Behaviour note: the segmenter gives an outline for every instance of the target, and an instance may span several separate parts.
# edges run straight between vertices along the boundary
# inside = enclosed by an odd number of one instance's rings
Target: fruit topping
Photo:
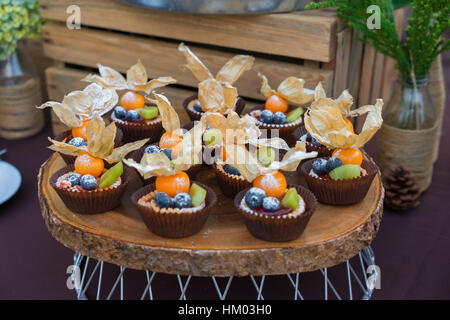
[[[174,206],[174,200],[164,192],[159,192],[155,194],[154,199],[156,203],[156,205],[160,208],[170,208]]]
[[[222,141],[222,136],[221,132],[217,129],[207,129],[203,135],[203,141],[206,147],[214,144],[220,144]]]
[[[159,147],[162,148],[166,148],[170,149],[172,148],[179,143],[182,142],[182,138],[179,136],[175,134],[173,134],[169,132],[165,132],[161,137],[159,143]]]
[[[226,174],[227,173],[231,175],[241,176],[239,175],[241,175],[238,169],[235,167],[228,164],[226,164],[225,167]]]
[[[173,197],[179,193],[185,193],[189,192],[190,184],[190,180],[188,175],[185,172],[181,171],[171,176],[161,176],[157,177],[155,183],[157,192],[164,192],[171,197]]]
[[[288,109],[288,104],[286,100],[282,98],[277,95],[273,95],[266,99],[265,108],[268,110],[272,111],[272,113],[281,112],[286,113]]]
[[[86,130],[87,124],[90,122],[87,120],[83,122],[82,126],[74,128],[72,128],[72,137],[80,137],[84,140],[87,141],[87,137]]]
[[[94,190],[97,188],[98,184],[97,180],[94,176],[89,174],[86,174],[81,177],[80,182],[81,187],[86,190]]]
[[[346,123],[349,130],[354,133],[354,130],[353,123],[351,122],[352,121],[346,118],[344,118],[344,120]]]
[[[286,119],[288,123],[290,123],[295,122],[302,114],[303,116],[304,111],[302,107],[299,107],[291,111],[287,114],[287,119]]]
[[[289,207],[293,210],[295,210],[299,207],[299,203],[300,197],[297,192],[296,188],[292,187],[286,193],[282,199],[281,204],[284,206]]]
[[[193,109],[198,112],[202,113],[203,112],[202,107],[199,101],[197,99],[193,105]]]
[[[332,158],[334,157],[327,159],[326,167],[326,171],[329,172],[333,170],[338,167],[339,167],[343,165],[341,160],[338,158]]]
[[[171,150],[166,148],[163,148],[159,150],[164,153],[168,158],[170,161],[172,158],[172,154]]]
[[[245,202],[249,208],[250,208],[254,209],[262,206],[264,198],[266,197],[266,195],[265,191],[261,189],[256,187],[251,187],[247,192],[245,196]]]
[[[127,113],[127,111],[124,107],[118,106],[117,105],[114,109],[114,114],[117,119],[124,119]]]
[[[133,91],[130,90],[126,92],[120,97],[119,103],[120,105],[121,106],[128,110],[143,108],[145,105],[145,98],[141,95]]]
[[[191,198],[192,206],[195,207],[199,206],[204,200],[205,202],[207,192],[205,189],[194,183],[193,183],[190,189],[189,194]]]
[[[285,124],[287,121],[286,115],[283,113],[279,111],[273,115],[273,120],[272,120],[274,124]]]
[[[192,201],[190,196],[189,193],[188,193],[180,192],[182,193],[178,193],[174,198],[174,202],[176,207],[180,209],[187,208],[191,207]]]
[[[280,202],[277,198],[273,197],[266,197],[263,199],[263,203],[262,205],[264,210],[267,211],[272,212],[278,210],[280,206]]]
[[[72,138],[68,143],[70,145],[78,147],[83,146],[87,146],[87,143],[83,138],[79,137],[74,137],[76,138]]]
[[[158,114],[159,113],[158,108],[154,106],[149,106],[151,107],[146,107],[139,109],[137,109],[137,111],[142,118],[148,120],[155,118]]]
[[[95,177],[97,177],[101,175],[104,169],[104,162],[102,159],[93,157],[86,153],[78,156],[75,161],[75,168],[76,172],[82,175],[90,174],[91,175]]]
[[[257,160],[265,166],[270,166],[270,165],[274,160],[275,162],[276,154],[276,153],[274,149],[268,146],[263,146],[259,148],[257,152]]]
[[[342,162],[343,165],[352,164],[361,166],[360,165],[362,164],[363,158],[362,152],[358,149],[357,148],[339,149],[340,148],[333,150],[332,157],[339,158]]]
[[[271,196],[279,198],[285,193],[287,185],[286,178],[281,172],[277,171],[275,172],[269,173],[262,175],[258,176],[253,182],[253,186],[261,189],[265,191],[266,196]]]
[[[335,180],[352,179],[360,176],[361,167],[358,165],[348,164],[336,168],[332,170],[329,174],[332,179]]]
[[[70,182],[71,186],[79,185],[80,183],[81,175],[78,173],[70,173],[66,178],[67,181]]]
[[[152,154],[161,152],[161,149],[156,145],[151,145],[145,148],[144,153],[147,153]]]
[[[260,114],[260,118],[261,122],[269,124],[272,123],[273,119],[273,113],[269,110],[265,109],[267,110],[263,110]]]
[[[142,119],[139,113],[135,110],[128,110],[125,117],[125,120],[132,122],[137,122],[142,120]]]
[[[319,159],[314,160],[312,164],[312,168],[316,174],[320,175],[322,174],[326,174],[330,171],[327,171],[327,160],[322,158],[317,158]]]
[[[106,188],[114,184],[117,179],[123,174],[123,165],[121,161],[120,161],[108,170],[102,175],[100,179],[99,188]]]

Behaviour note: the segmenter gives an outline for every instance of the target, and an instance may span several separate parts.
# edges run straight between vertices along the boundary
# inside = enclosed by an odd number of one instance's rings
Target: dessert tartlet
[[[215,77],[201,61],[188,47],[181,43],[177,49],[183,53],[186,59],[186,63],[183,67],[191,70],[196,79],[200,82],[198,86],[198,94],[191,96],[184,100],[183,105],[192,122],[200,119],[205,112],[218,112],[225,114],[232,110],[240,115],[245,106],[245,102],[242,98],[238,97],[237,89],[233,85],[245,71],[250,70],[254,61],[253,57],[246,55],[237,55],[230,59],[221,69]],[[217,101],[211,101],[210,95],[216,96]]]
[[[294,139],[305,143],[306,147],[306,150],[309,152],[315,151],[318,153],[318,157],[330,157],[333,151],[333,150],[323,145],[313,137],[311,135],[309,132],[307,132],[304,126],[301,126],[294,131]]]
[[[129,142],[145,138],[149,138],[151,142],[159,141],[162,131],[161,118],[157,107],[147,103],[144,95],[149,94],[156,89],[175,83],[177,81],[170,77],[162,77],[148,81],[148,77],[145,68],[139,59],[138,62],[127,70],[126,79],[117,71],[109,67],[98,64],[99,75],[91,74],[84,78],[82,81],[98,83],[107,88],[111,88],[117,90],[126,90],[121,95],[119,101],[119,105],[115,107],[110,117],[113,122],[123,131],[124,141]]]
[[[86,130],[87,138],[87,146],[75,146],[70,144],[49,139],[53,143],[49,148],[64,154],[76,157],[74,164],[57,171],[50,179],[50,183],[69,209],[75,212],[86,214],[104,212],[117,207],[129,181],[129,170],[123,167],[121,160],[127,153],[140,147],[148,141],[144,140],[126,144],[114,149],[114,140],[116,129],[114,122],[106,128],[102,119],[98,116],[90,120]],[[109,164],[116,164],[107,169],[105,161]]]
[[[304,88],[304,80],[299,78],[289,77],[281,82],[277,90],[273,90],[269,85],[267,78],[259,72],[258,75],[262,80],[261,92],[266,99],[266,103],[255,107],[248,113],[257,120],[258,128],[267,130],[270,137],[274,134],[274,130],[278,130],[277,134],[291,145],[295,144],[292,135],[296,129],[303,125],[303,116],[304,111],[302,107],[310,103],[313,99],[313,91]]]
[[[298,185],[289,185],[287,191],[283,196],[281,202],[277,199],[266,195],[265,191],[259,188],[254,187],[241,191],[235,198],[234,204],[239,211],[249,232],[255,237],[266,241],[283,242],[295,240],[302,234],[317,206],[317,201],[313,194],[308,190]]]
[[[371,160],[364,160],[364,155],[360,149],[369,141],[381,126],[383,121],[381,116],[383,100],[377,99],[376,104],[363,106],[351,111],[351,99],[334,100],[326,98],[324,91],[322,97],[316,98],[305,115],[305,127],[312,137],[333,151],[330,158],[321,158],[305,163],[301,171],[310,189],[316,196],[319,202],[335,205],[346,205],[359,202],[365,197],[373,179],[379,171],[375,163]],[[355,117],[361,115],[366,115],[365,122],[360,133],[356,134],[346,117]]]
[[[64,96],[62,102],[48,101],[37,108],[43,109],[48,107],[52,108],[59,120],[71,129],[55,136],[54,140],[70,144],[76,146],[87,146],[87,138],[86,129],[89,122],[94,117],[103,115],[110,111],[118,103],[118,96],[114,89],[106,89],[94,82],[81,90],[74,91]],[[121,131],[117,130],[114,142],[116,147],[121,146],[123,135]],[[67,164],[73,164],[75,159],[74,157],[59,153]]]

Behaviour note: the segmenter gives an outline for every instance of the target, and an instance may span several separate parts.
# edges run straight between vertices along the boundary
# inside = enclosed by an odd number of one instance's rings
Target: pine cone
[[[402,211],[414,208],[419,205],[420,189],[412,172],[407,169],[404,165],[400,165],[391,167],[383,173],[383,183],[385,190],[385,204],[388,208],[399,211]]]

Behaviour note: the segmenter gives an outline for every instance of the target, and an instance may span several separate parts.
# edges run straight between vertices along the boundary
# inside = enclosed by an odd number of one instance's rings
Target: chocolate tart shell
[[[296,143],[296,139],[293,136],[294,131],[298,128],[304,126],[303,117],[302,115],[302,121],[295,124],[286,124],[282,125],[272,124],[265,124],[258,120],[256,123],[259,128],[268,130],[267,138],[271,138],[271,130],[278,129],[279,131],[279,137],[286,141],[291,148]],[[252,112],[258,110],[264,110],[266,105],[262,104],[256,106],[249,111],[248,113],[250,116]],[[288,112],[300,106],[295,106],[290,104],[289,107]]]
[[[217,179],[217,182],[223,194],[228,197],[232,199],[236,196],[236,194],[243,190],[251,187],[252,183],[246,180],[239,176],[234,176],[230,175],[223,171],[217,167],[222,165],[216,164],[212,166]]]
[[[217,200],[216,196],[213,190],[202,183],[194,182],[208,191],[207,192],[205,207],[200,211],[188,213],[162,213],[153,209],[152,207],[148,206],[139,205],[138,200],[143,196],[155,190],[155,184],[145,186],[134,193],[131,198],[132,202],[137,209],[148,229],[159,236],[171,238],[180,238],[189,236],[198,233],[203,227],[211,210],[214,206]]]
[[[100,190],[86,191],[76,192],[63,189],[56,186],[57,179],[64,174],[75,170],[73,165],[69,165],[55,172],[50,178],[50,183],[59,196],[67,207],[69,209],[74,212],[82,214],[91,214],[105,212],[113,209],[117,207],[121,204],[121,199],[130,181],[130,172],[128,168],[124,168],[124,171],[121,177],[122,179],[121,185],[115,188],[107,188]]]
[[[115,122],[116,126],[122,130],[123,134],[123,142],[126,143],[149,138],[149,142],[158,142],[163,132],[162,121],[157,122],[152,124],[136,123],[131,123],[114,119],[113,114],[109,115],[111,121]]]
[[[194,94],[183,101],[183,106],[187,113],[191,121],[198,121],[202,118],[203,112],[198,112],[188,107],[189,103],[193,100],[199,99],[198,98],[198,94]],[[240,115],[244,109],[246,104],[244,99],[240,97],[239,96],[236,102],[235,112]]]
[[[149,146],[152,145],[159,145],[156,143],[149,143],[138,149],[131,152],[127,158],[131,158],[132,159],[138,163],[140,162],[144,154],[145,149]],[[193,166],[186,171],[191,181],[195,180],[196,177],[203,167],[202,164],[198,164]],[[130,167],[130,170],[135,170],[137,175],[138,175],[142,182],[146,185],[150,184],[155,183],[156,177],[152,177],[148,179],[144,179],[136,169]]]
[[[316,157],[331,157],[333,150],[323,145],[319,147],[305,140],[305,144],[307,152],[311,152],[314,151],[318,152],[318,156]],[[293,137],[295,141],[299,141],[302,136],[307,133],[305,126],[302,126],[298,128],[293,132]]]
[[[379,171],[379,170],[375,163],[372,161],[363,160],[361,167],[367,171],[367,174],[354,179],[336,180],[329,180],[317,178],[309,174],[314,160],[305,161],[301,168],[301,172],[309,188],[321,203],[333,205],[347,205],[354,204],[362,200],[366,195],[374,178]]]
[[[61,142],[63,142],[67,137],[67,142],[72,138],[72,134],[70,129],[59,134],[54,137],[54,140]],[[123,133],[121,129],[117,128],[114,142],[114,146],[115,148],[123,145]],[[76,157],[77,156],[64,155],[66,154],[59,153],[67,165],[69,165],[74,164]]]
[[[240,205],[242,200],[249,189],[243,190],[236,195],[234,202],[235,205],[241,215],[248,230],[254,237],[267,241],[278,242],[285,242],[295,240],[302,234],[317,206],[317,201],[314,195],[308,190],[298,185],[288,185],[288,188],[295,187],[298,193],[303,199],[305,203],[306,209],[303,213],[295,217],[278,217],[262,214],[252,214],[242,209]]]

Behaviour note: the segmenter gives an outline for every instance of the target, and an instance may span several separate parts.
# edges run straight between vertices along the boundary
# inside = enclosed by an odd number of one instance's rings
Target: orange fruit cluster
[[[101,159],[93,157],[86,153],[78,156],[75,161],[75,168],[76,172],[82,175],[89,174],[95,177],[99,177],[103,172],[104,168],[104,161]]]
[[[185,172],[181,171],[171,176],[158,176],[155,181],[156,191],[159,192],[163,192],[172,197],[181,192],[188,193],[190,188],[190,180],[188,175]]]
[[[120,97],[119,104],[127,110],[130,110],[142,108],[145,106],[145,97],[140,94],[135,92],[135,91],[131,90],[127,91]]]
[[[340,148],[333,150],[332,157],[339,158],[341,161],[343,165],[349,164],[360,165],[362,164],[363,158],[362,152],[358,149],[357,148],[339,149]]]
[[[286,113],[288,109],[288,102],[283,98],[275,94],[266,99],[265,108],[273,113],[280,112]]]
[[[277,198],[281,198],[285,192],[287,187],[287,182],[285,176],[281,172],[277,171],[272,173],[268,173],[257,177],[253,182],[253,186],[261,189],[265,191],[267,197],[271,196]]]

